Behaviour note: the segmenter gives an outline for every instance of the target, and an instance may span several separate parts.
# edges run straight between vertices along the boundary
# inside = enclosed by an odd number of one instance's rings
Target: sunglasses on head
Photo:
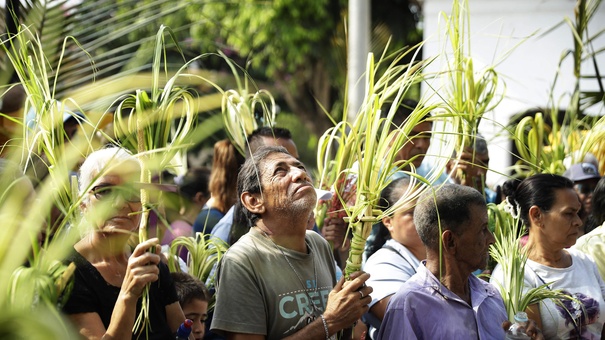
[[[574,187],[578,193],[586,195],[593,193],[596,187],[596,185],[594,184],[582,183],[578,183],[580,184],[575,184]]]
[[[119,198],[131,203],[137,203],[141,202],[140,194],[140,190],[135,188],[126,186],[104,185],[99,185],[94,187],[90,190],[93,194],[97,200],[108,200],[115,201]]]

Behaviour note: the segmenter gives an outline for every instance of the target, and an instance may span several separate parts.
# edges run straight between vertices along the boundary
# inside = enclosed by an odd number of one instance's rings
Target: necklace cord
[[[312,306],[314,312],[316,312],[321,315],[326,329],[327,331],[327,324],[326,324],[320,309],[317,306],[309,294],[302,278],[300,274],[296,270],[290,261],[287,255],[280,246],[275,243],[264,230],[261,230],[265,237],[267,237],[280,252],[285,259],[287,263],[298,279],[302,287],[304,292],[307,296]],[[311,255],[311,259],[313,267],[314,277],[314,291],[317,296],[319,296],[318,290],[317,273],[315,264],[314,257],[311,253],[312,249],[309,244],[305,239],[305,243],[309,250],[309,254]]]

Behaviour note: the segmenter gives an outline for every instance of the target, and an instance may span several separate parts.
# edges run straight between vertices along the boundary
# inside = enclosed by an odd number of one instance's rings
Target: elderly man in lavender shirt
[[[488,256],[488,248],[496,240],[488,228],[488,220],[486,204],[483,195],[473,188],[454,184],[446,184],[437,190],[434,198],[430,191],[419,198],[414,214],[414,222],[420,237],[427,250],[427,259],[420,264],[416,274],[411,277],[390,300],[385,316],[379,331],[378,339],[504,339],[505,335],[504,327],[508,325],[507,315],[502,298],[494,286],[472,275],[473,270],[486,267]],[[532,321],[527,332],[534,338],[541,338],[541,334]]]

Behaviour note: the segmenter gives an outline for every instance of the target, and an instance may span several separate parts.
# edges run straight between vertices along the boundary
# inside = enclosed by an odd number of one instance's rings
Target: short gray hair
[[[109,147],[92,152],[85,160],[79,170],[79,192],[82,196],[87,190],[88,192],[90,186],[97,176],[103,171],[125,162],[136,162],[140,167],[140,161],[127,150],[119,147]]]
[[[438,250],[441,237],[439,226],[441,222],[441,231],[450,230],[459,236],[464,230],[464,225],[471,219],[470,207],[474,205],[486,207],[485,199],[479,191],[471,187],[448,183],[441,186],[434,192],[429,190],[420,196],[414,212],[414,222],[420,238],[426,247],[431,250]]]

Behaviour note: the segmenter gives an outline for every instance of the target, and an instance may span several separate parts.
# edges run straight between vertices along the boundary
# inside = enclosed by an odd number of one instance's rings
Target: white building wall
[[[470,14],[472,55],[476,71],[487,65],[491,65],[502,60],[496,69],[506,84],[505,98],[495,111],[487,114],[480,127],[480,132],[488,139],[490,154],[490,168],[495,170],[488,173],[488,184],[493,185],[505,179],[502,175],[510,165],[509,138],[505,136],[498,136],[512,115],[531,108],[547,106],[551,87],[554,81],[562,53],[573,48],[571,30],[565,23],[555,27],[567,17],[573,20],[575,1],[568,0],[469,0]],[[425,0],[423,9],[425,38],[427,42],[423,52],[425,58],[441,54],[446,45],[444,21],[441,12],[451,13],[452,1],[446,0]],[[572,70],[572,61],[570,57],[562,64],[554,96],[560,103],[560,108],[566,108],[575,81]],[[605,2],[589,26],[589,33],[593,34],[605,28]],[[581,83],[582,89],[597,89],[597,82],[593,80]],[[605,34],[593,44],[595,49],[605,48]],[[605,53],[601,53],[598,62],[601,73],[605,73]],[[433,66],[433,70],[444,67],[445,58],[440,57]],[[588,73],[594,75],[593,63],[584,63],[583,68]],[[604,110],[602,106],[593,110],[593,114],[604,114]],[[437,87],[442,86],[440,82],[433,85]]]

